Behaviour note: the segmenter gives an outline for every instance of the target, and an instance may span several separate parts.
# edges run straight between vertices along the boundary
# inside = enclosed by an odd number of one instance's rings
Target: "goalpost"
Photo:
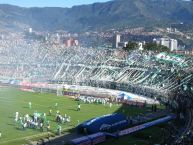
[[[58,97],[59,96],[63,96],[63,87],[59,87],[58,85],[56,93]]]

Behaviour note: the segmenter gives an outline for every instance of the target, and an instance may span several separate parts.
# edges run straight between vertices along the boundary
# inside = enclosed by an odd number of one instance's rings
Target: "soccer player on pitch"
[[[31,110],[32,106],[32,103],[30,101],[29,103],[29,107]]]

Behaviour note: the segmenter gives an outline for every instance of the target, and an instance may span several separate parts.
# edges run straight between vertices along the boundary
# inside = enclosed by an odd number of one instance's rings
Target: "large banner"
[[[157,56],[156,54],[156,59],[159,61],[171,62],[172,63],[185,66],[188,65],[184,63],[185,61],[185,57],[184,57],[180,55],[175,54],[171,54],[163,52],[161,54],[160,52]]]
[[[148,128],[155,125],[169,121],[175,118],[177,116],[173,115],[169,115],[167,116],[162,118],[149,122],[148,122],[144,124],[139,125],[134,127],[132,127],[128,129],[123,130],[119,132],[119,136],[127,135],[132,133],[143,129]]]

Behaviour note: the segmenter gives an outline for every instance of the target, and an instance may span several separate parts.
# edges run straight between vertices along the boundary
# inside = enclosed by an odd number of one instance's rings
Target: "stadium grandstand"
[[[71,47],[73,48],[64,48],[60,46],[34,42],[14,41],[10,40],[10,42],[1,40],[0,63],[1,67],[0,74],[1,78],[8,78],[11,80],[21,80],[19,81],[27,80],[30,82],[48,82],[48,81],[68,84],[73,85],[80,85],[93,86],[124,90],[135,88],[139,88],[143,91],[138,93],[146,92],[144,90],[157,93],[166,94],[166,95],[181,86],[188,83],[192,78],[192,57],[182,56],[173,54],[149,52],[143,52],[136,50],[129,52],[131,53],[121,50],[84,48]]]

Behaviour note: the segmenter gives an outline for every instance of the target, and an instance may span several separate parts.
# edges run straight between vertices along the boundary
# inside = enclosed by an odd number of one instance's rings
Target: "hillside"
[[[193,2],[189,1],[175,0],[115,0],[104,3],[98,3],[87,5],[75,6],[71,8],[54,8],[50,7],[44,8],[25,8],[9,5],[0,4],[0,28],[5,29],[21,30],[27,27],[31,27],[37,30],[46,30],[50,31],[55,30],[62,29],[70,31],[81,31],[91,29],[112,28],[116,26],[131,26],[153,26],[177,23],[183,22],[186,23],[193,23]]]

